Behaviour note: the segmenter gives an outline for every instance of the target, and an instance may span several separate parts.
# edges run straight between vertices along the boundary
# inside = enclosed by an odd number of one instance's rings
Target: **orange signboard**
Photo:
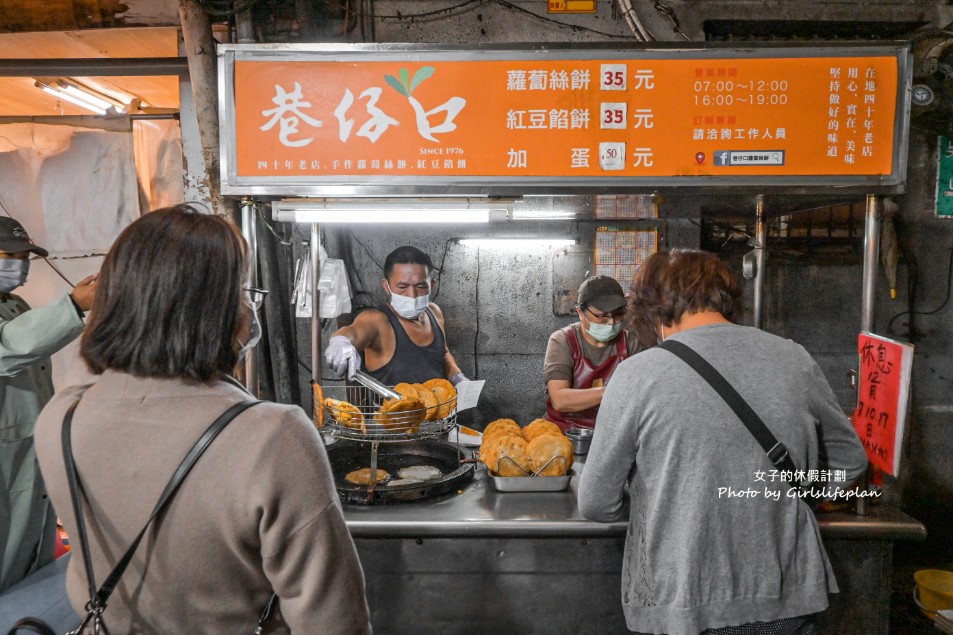
[[[859,385],[859,397],[853,420],[854,426],[866,450],[871,464],[888,474],[895,475],[899,473],[900,452],[906,417],[912,368],[913,346],[863,332],[858,338],[858,352],[860,356]]]
[[[310,55],[279,59],[245,53],[234,58],[228,100],[234,105],[222,137],[234,141],[225,181],[347,182],[351,179],[425,178],[430,183],[463,178],[555,179],[557,183],[649,178],[792,177],[833,176],[885,178],[896,171],[897,96],[902,83],[898,54],[795,57],[787,50],[732,57],[728,52],[693,58],[672,53],[668,58],[608,57],[589,59],[536,55],[528,59],[422,59],[397,52],[380,58]]]

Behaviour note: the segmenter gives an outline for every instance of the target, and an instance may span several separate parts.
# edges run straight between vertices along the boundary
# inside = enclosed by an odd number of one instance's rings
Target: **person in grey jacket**
[[[188,204],[147,212],[122,232],[104,259],[95,306],[81,341],[81,356],[98,379],[91,385],[60,390],[40,414],[36,427],[36,450],[50,496],[75,543],[66,576],[66,589],[73,609],[82,616],[90,594],[87,576],[77,544],[77,520],[71,501],[62,445],[62,430],[66,409],[77,403],[71,434],[73,455],[86,499],[84,516],[96,585],[101,585],[136,536],[183,457],[217,416],[251,397],[230,375],[241,355],[253,345],[257,289],[245,287],[249,256],[239,231],[220,217],[199,213]],[[372,631],[362,569],[345,521],[324,444],[311,420],[299,406],[262,402],[240,413],[206,449],[137,548],[103,615],[113,633],[200,633],[210,635],[251,632],[273,593],[278,595],[279,613],[263,627],[263,633],[310,633],[358,635]]]
[[[86,277],[72,291],[47,307],[33,309],[21,298],[11,292],[25,283],[29,271],[31,254],[47,256],[46,250],[34,244],[21,224],[10,217],[0,217],[0,488],[0,593],[37,569],[52,561],[56,527],[56,518],[37,469],[33,443],[34,425],[39,412],[53,394],[50,356],[76,338],[83,328],[83,314],[92,304],[95,293],[95,276]]]
[[[628,627],[637,632],[677,635],[755,633],[783,635],[817,633],[813,615],[824,610],[837,587],[812,510],[793,486],[792,475],[780,473],[739,418],[701,376],[673,353],[654,347],[621,363],[606,391],[580,484],[579,505],[583,516],[603,523],[629,517],[622,576],[622,601]],[[695,350],[726,378],[789,451],[795,465],[817,487],[843,487],[858,477],[868,465],[865,451],[818,365],[801,345],[762,331],[732,323],[741,313],[741,286],[725,264],[712,253],[679,250],[654,255],[644,264],[632,286],[631,310],[636,321],[654,325],[660,341],[671,337]]]

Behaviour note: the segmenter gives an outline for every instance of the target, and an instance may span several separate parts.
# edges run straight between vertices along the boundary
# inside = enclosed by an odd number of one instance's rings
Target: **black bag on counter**
[[[78,404],[78,400],[70,406],[65,416],[62,429],[62,443],[65,466],[77,525],[78,539],[82,553],[89,586],[90,599],[86,606],[87,613],[77,628],[68,632],[67,635],[81,635],[87,633],[110,635],[102,616],[108,601],[149,526],[170,500],[194,464],[220,432],[237,416],[246,409],[260,402],[256,400],[249,400],[233,405],[212,423],[186,455],[174,473],[142,529],[98,590],[95,584],[82,507],[81,496],[85,496],[74,461],[71,446],[71,430],[73,414]],[[41,635],[56,635],[50,626],[41,619],[34,617],[21,618],[6,634],[13,635],[23,631],[37,633]],[[257,624],[256,635],[262,632],[265,624],[271,619],[277,604],[277,595],[273,594],[262,612]]]

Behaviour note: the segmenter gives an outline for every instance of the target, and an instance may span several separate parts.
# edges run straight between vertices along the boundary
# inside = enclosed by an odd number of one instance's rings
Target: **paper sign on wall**
[[[854,426],[866,450],[871,464],[895,477],[899,472],[900,451],[905,425],[914,349],[913,345],[899,342],[868,333],[860,333],[858,341],[858,353],[860,357],[858,402],[854,415]]]

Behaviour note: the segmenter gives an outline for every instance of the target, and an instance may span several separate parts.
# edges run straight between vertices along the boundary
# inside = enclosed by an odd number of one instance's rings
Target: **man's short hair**
[[[386,257],[384,265],[384,277],[389,278],[395,265],[399,264],[422,265],[427,267],[428,276],[432,274],[434,269],[431,257],[416,247],[410,246],[401,246],[394,250]]]
[[[658,322],[667,327],[680,322],[684,315],[708,310],[718,312],[731,322],[740,317],[742,310],[742,288],[738,279],[718,256],[709,252],[687,249],[676,249],[669,252],[656,253],[649,257],[641,267],[631,286],[632,297],[630,305],[636,322],[653,328]]]
[[[243,299],[248,262],[244,242],[237,229],[221,217],[199,213],[186,204],[147,213],[127,227],[114,242],[105,259],[98,278],[98,288],[88,325],[81,340],[81,355],[91,370],[97,374],[112,369],[141,377],[184,378],[205,381],[230,373],[236,364],[241,346],[237,336],[248,324],[250,313]]]

